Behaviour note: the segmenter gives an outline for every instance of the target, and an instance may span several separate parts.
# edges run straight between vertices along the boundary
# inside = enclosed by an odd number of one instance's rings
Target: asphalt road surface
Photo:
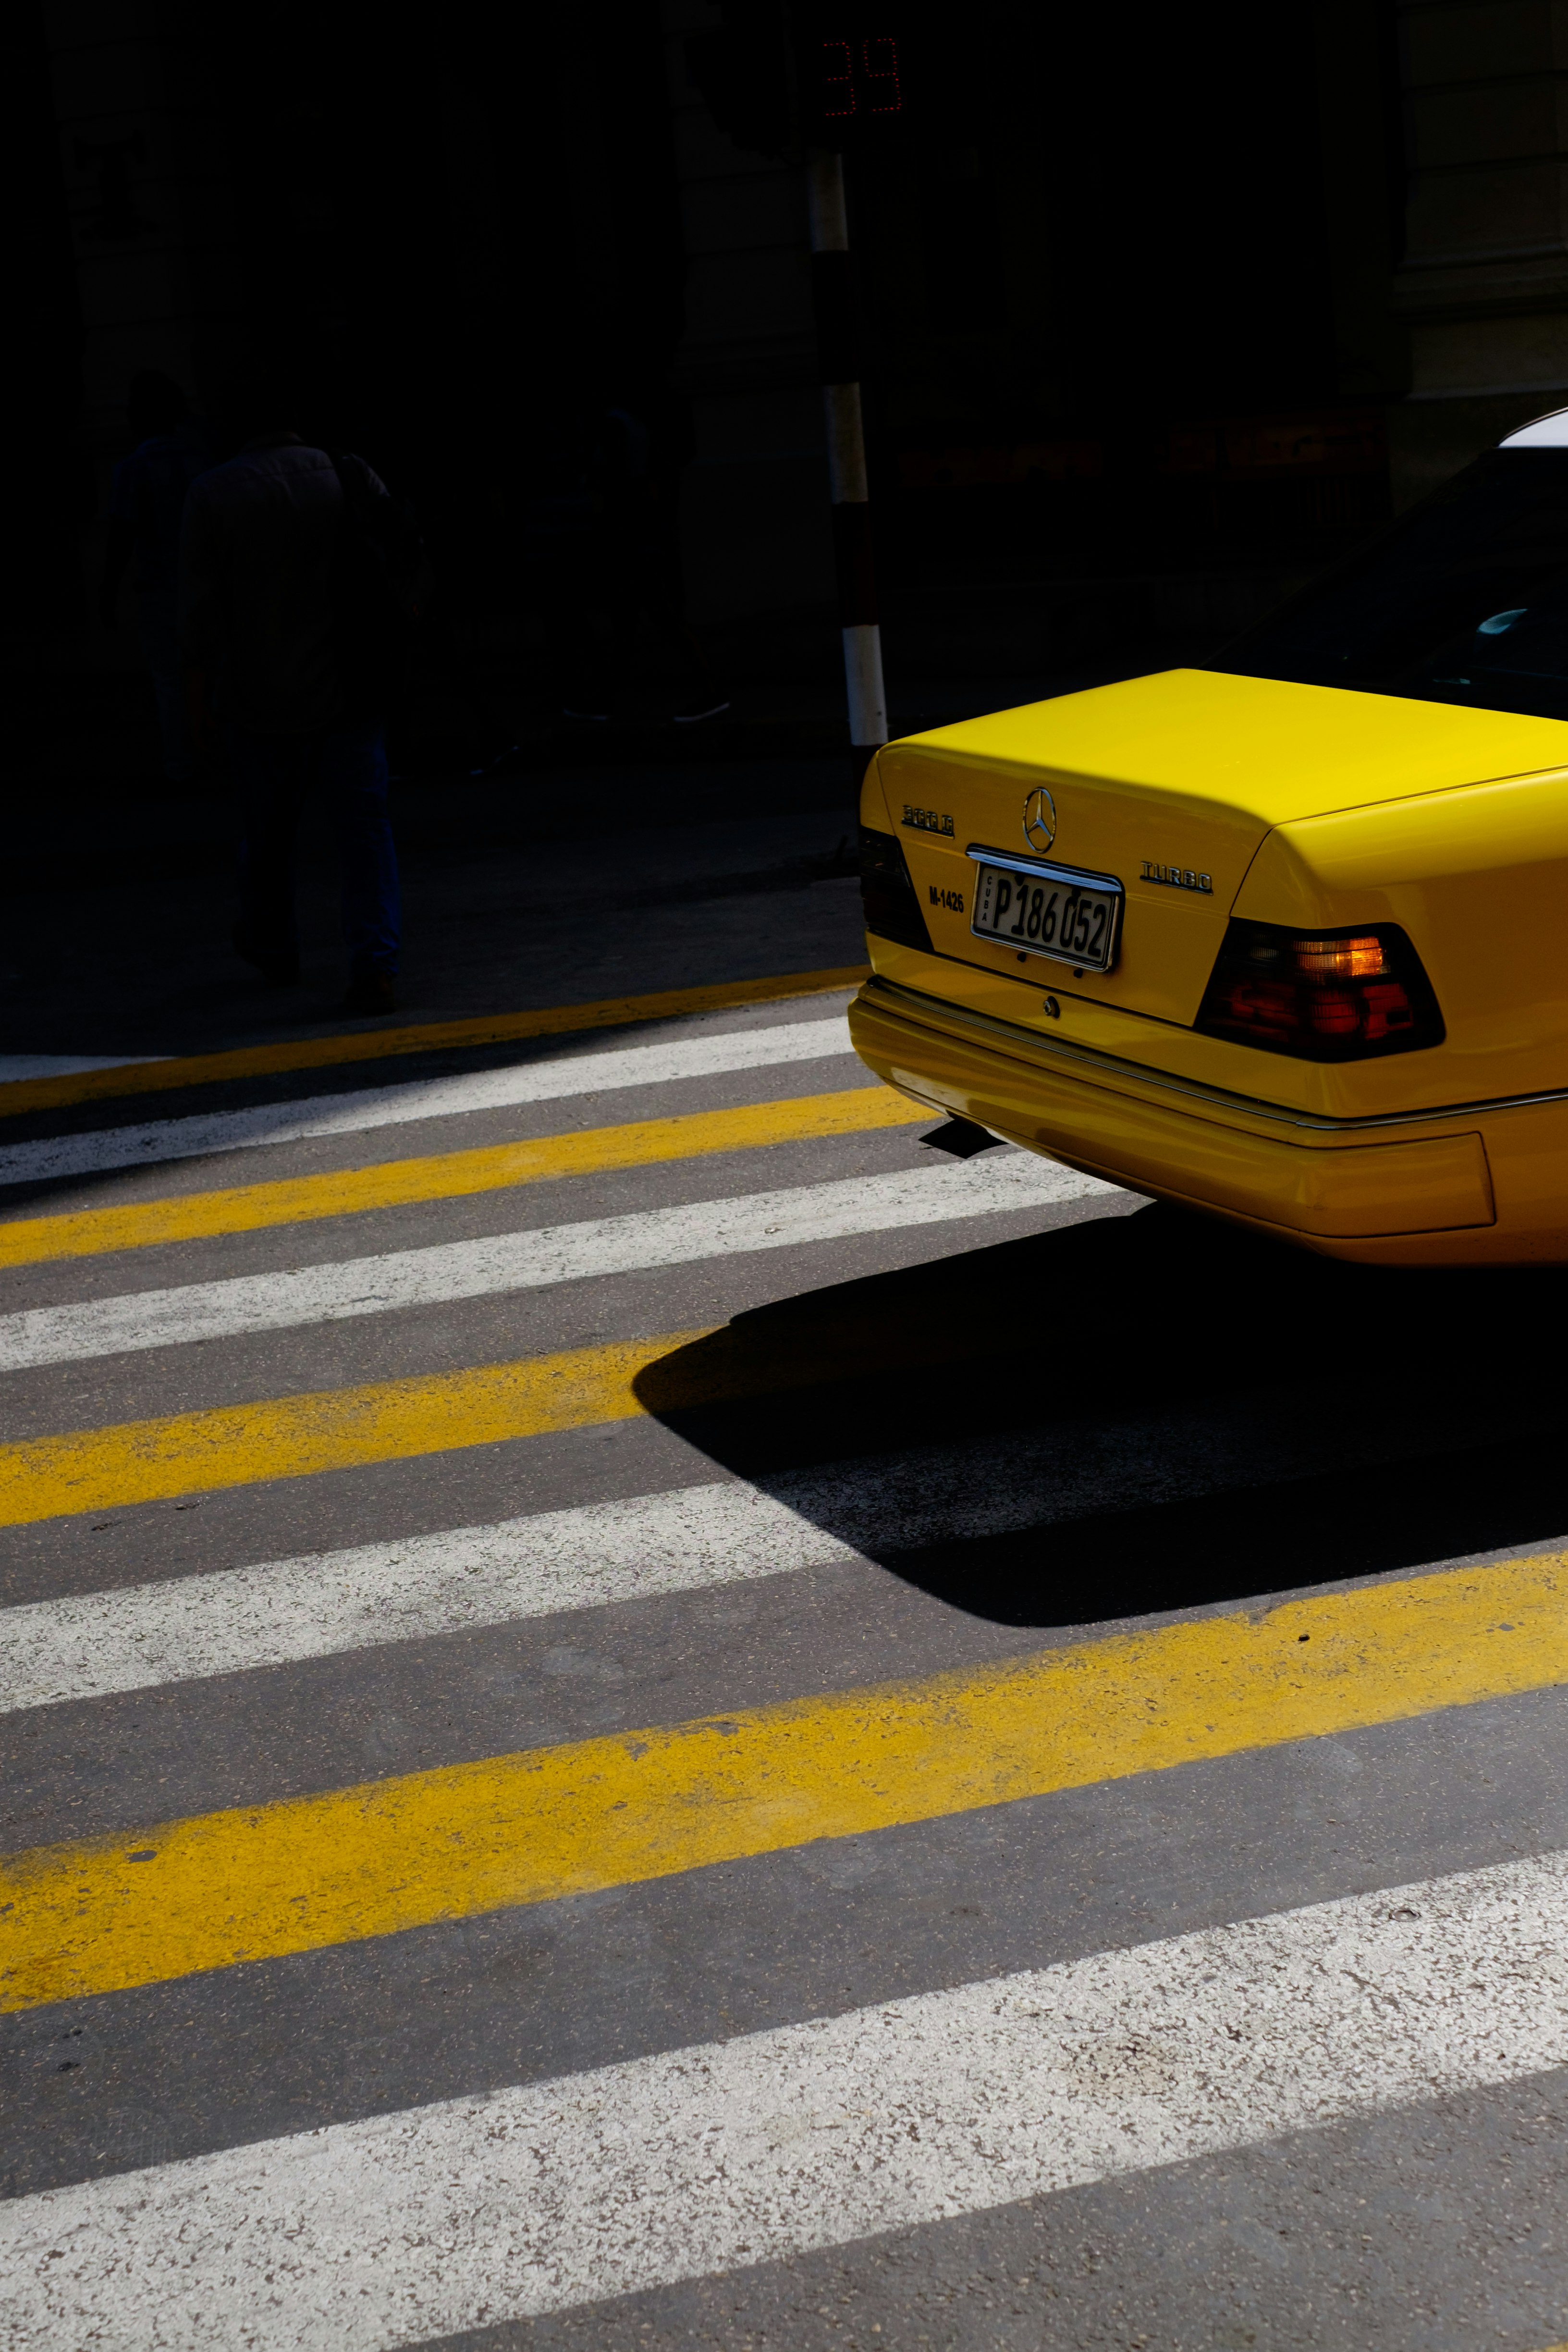
[[[1568,1471],[1562,1453],[1563,1278],[1384,1276],[1287,1254],[999,1146],[978,1151],[873,1082],[847,1049],[846,985],[780,988],[644,1017],[335,1063],[322,1046],[174,1093],[62,1095],[2,1125],[0,1880],[0,2338],[16,2352],[396,2347],[1321,2347],[1538,2352],[1568,2336]]]

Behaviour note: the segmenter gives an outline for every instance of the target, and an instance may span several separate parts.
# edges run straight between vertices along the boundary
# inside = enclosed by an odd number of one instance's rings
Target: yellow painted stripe
[[[858,965],[497,1015],[308,1039],[0,1084],[0,1117],[92,1100],[173,1090],[249,1076],[614,1026],[853,987],[869,976],[869,965]]]
[[[679,1872],[1522,1692],[1568,1678],[1568,1555],[1424,1577],[1032,1654],[1005,1664],[482,1760],[30,1853],[0,1867],[0,2007],[12,2008],[133,1986]]]
[[[809,1328],[760,1335],[750,1323],[672,1333],[437,1374],[292,1395],[0,1444],[0,1525],[9,1525],[479,1445],[648,1413],[661,1414],[868,1373],[994,1354],[985,1332],[931,1330],[915,1306],[890,1312],[871,1326],[847,1307]]]
[[[496,1190],[521,1184],[806,1139],[839,1136],[930,1121],[931,1112],[883,1085],[722,1110],[668,1118],[326,1173],[0,1224],[0,1266],[120,1251]]]
[[[22,1524],[45,1518],[455,1449],[632,1416],[640,1410],[631,1382],[663,1354],[706,1335],[688,1332],[436,1375],[293,1395],[0,1445],[0,1524]]]

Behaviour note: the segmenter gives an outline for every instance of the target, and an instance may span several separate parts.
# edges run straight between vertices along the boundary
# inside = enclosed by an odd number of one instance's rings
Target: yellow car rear
[[[1568,1255],[1568,718],[1474,705],[1401,691],[1371,691],[1238,672],[1178,670],[1059,698],[886,746],[867,772],[862,796],[868,950],[875,973],[850,1011],[855,1045],[874,1071],[907,1094],[1069,1164],[1338,1256],[1412,1265],[1553,1261]]]

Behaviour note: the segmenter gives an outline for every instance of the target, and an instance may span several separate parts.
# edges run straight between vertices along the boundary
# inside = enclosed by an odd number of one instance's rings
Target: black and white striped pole
[[[855,789],[877,748],[889,740],[876,590],[861,397],[858,310],[849,250],[842,156],[837,152],[814,148],[807,155],[807,173],[814,299],[827,445],[835,552]]]

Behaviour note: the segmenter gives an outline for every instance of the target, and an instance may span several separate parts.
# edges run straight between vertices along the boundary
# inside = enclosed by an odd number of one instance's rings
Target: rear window
[[[1235,673],[1568,719],[1568,447],[1493,450],[1401,519],[1359,556],[1311,586],[1229,646],[1213,667]]]

